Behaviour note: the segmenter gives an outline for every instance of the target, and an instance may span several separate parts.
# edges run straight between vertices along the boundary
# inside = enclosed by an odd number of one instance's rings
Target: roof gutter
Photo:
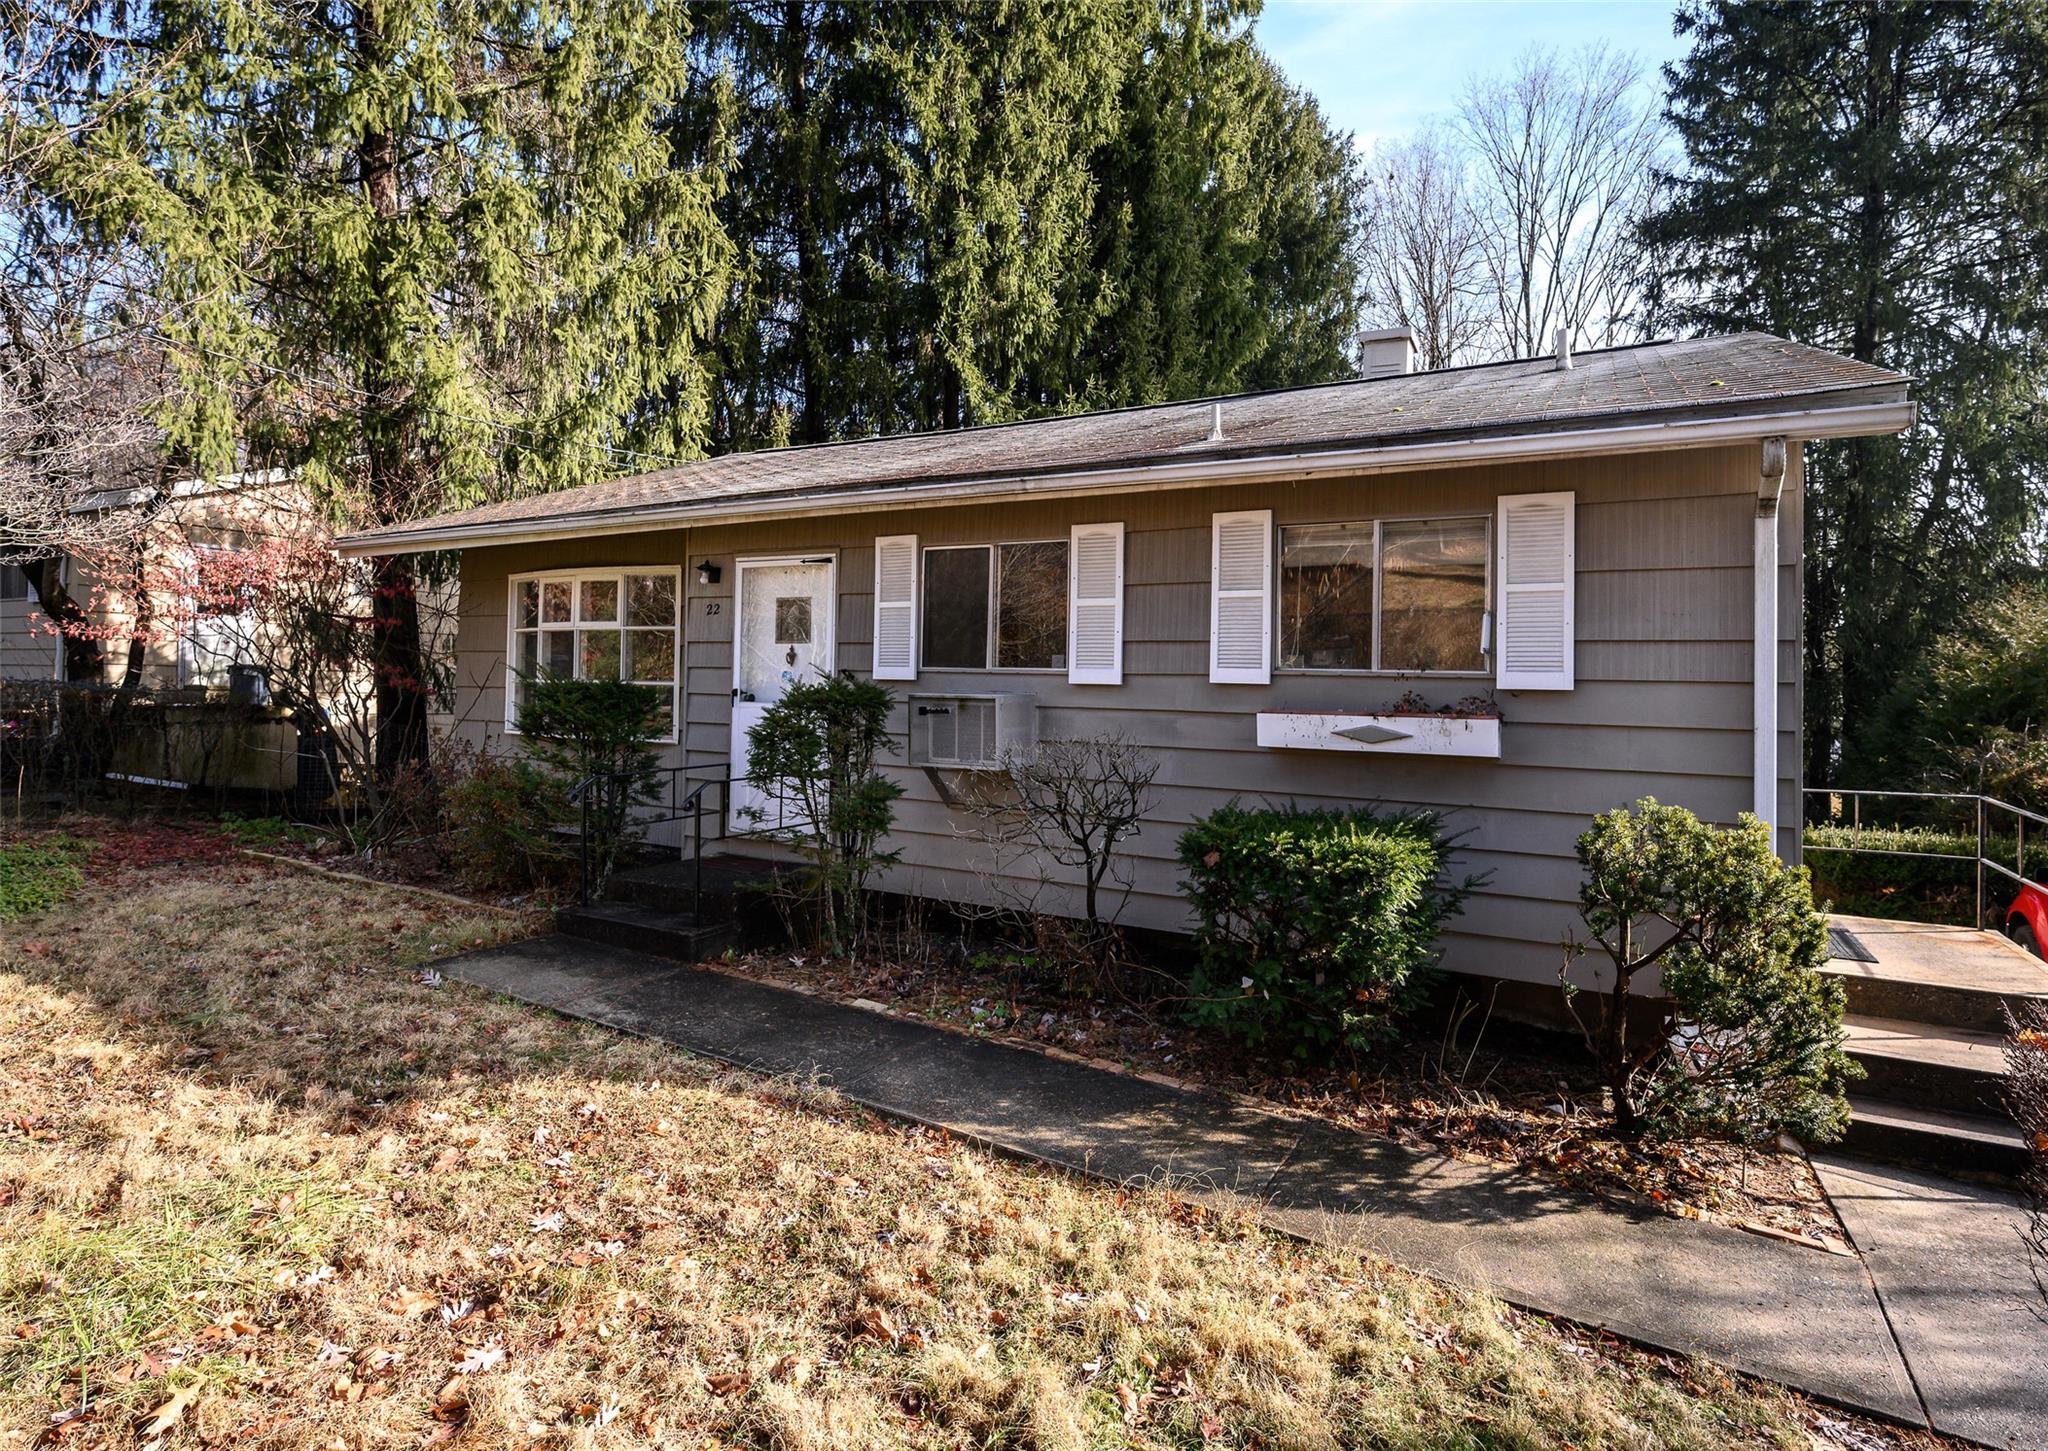
[[[1504,435],[1495,437],[1189,460],[892,487],[877,485],[826,492],[616,508],[549,519],[524,519],[386,530],[341,537],[335,547],[345,557],[512,544],[859,510],[864,512],[978,503],[1007,498],[1053,498],[1297,480],[1534,460],[1683,449],[1752,442],[1776,436],[1800,440],[1892,434],[1913,426],[1917,405],[1902,398],[1893,401],[1691,420]]]

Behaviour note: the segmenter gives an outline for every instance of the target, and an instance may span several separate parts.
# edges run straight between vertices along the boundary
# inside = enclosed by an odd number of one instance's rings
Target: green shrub
[[[1803,855],[1812,877],[1814,898],[1825,910],[1883,918],[1975,925],[1977,840],[1974,833],[1919,826],[1858,828],[1831,823],[1809,825],[1803,830]],[[1987,871],[1985,926],[1998,927],[2015,890],[2011,882]],[[2009,833],[1987,835],[1985,850],[1990,860],[2018,869],[2019,839]],[[2048,842],[2030,832],[2023,875],[2038,880],[2048,873]],[[1929,854],[1925,855],[1871,855],[1870,851]],[[1932,859],[1943,855],[1970,858],[1962,861]]]
[[[653,799],[658,756],[646,743],[666,732],[667,693],[651,687],[614,680],[545,677],[529,681],[516,721],[529,757],[554,775],[564,792],[582,791],[582,800],[566,802],[565,817],[587,831],[592,893],[600,891],[625,851],[638,839],[632,812]]]
[[[232,813],[221,815],[218,823],[220,832],[240,847],[265,849],[319,840],[319,834],[309,828],[292,823],[281,817],[245,817]]]
[[[1803,830],[1803,856],[1811,874],[1814,898],[1828,910],[1866,916],[1971,925],[1975,909],[1976,837],[1921,827],[1858,830],[1834,825],[1810,825]],[[1927,857],[1861,855],[1844,849],[1853,846],[1887,851],[1958,855],[1972,858],[1968,861],[1935,860]]]
[[[898,853],[881,849],[903,788],[875,770],[875,756],[887,741],[893,697],[886,687],[847,676],[826,676],[792,684],[749,730],[748,769],[758,784],[776,803],[779,820],[766,831],[804,854],[811,866],[800,895],[819,940],[838,952],[852,951],[866,930],[866,884],[875,871],[897,860]]]
[[[1715,828],[1685,810],[1644,798],[1634,807],[1601,814],[1579,840],[1581,911],[1592,940],[1570,942],[1560,982],[1604,1073],[1620,1134],[1663,1138],[1712,1137],[1759,1143],[1787,1131],[1816,1141],[1838,1137],[1847,1120],[1846,1083],[1860,1072],[1842,1050],[1843,988],[1817,971],[1827,958],[1825,918],[1814,908],[1805,870],[1783,866],[1772,849],[1770,828],[1746,813],[1735,828]],[[1596,948],[1608,958],[1609,981],[1593,1024],[1578,1016],[1578,990],[1567,976],[1576,958]],[[1631,995],[1639,975],[1660,969],[1669,1007],[1653,1032],[1632,1039]]]
[[[571,814],[560,781],[528,761],[482,752],[443,767],[442,794],[448,861],[467,886],[486,891],[523,891],[566,881],[574,859],[555,828]]]
[[[1196,913],[1198,961],[1192,981],[1192,1018],[1252,1045],[1271,1045],[1305,1057],[1367,1046],[1425,993],[1442,923],[1457,910],[1468,883],[1452,887],[1443,878],[1449,847],[1432,816],[1379,816],[1367,811],[1247,810],[1233,803],[1196,822],[1178,840],[1178,857],[1187,874],[1183,884]]]
[[[0,922],[44,911],[66,900],[83,886],[83,876],[76,862],[90,850],[90,844],[70,837],[58,835],[0,846]]]

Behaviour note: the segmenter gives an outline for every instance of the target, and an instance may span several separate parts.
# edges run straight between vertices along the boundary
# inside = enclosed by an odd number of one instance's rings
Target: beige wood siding
[[[1061,672],[924,671],[896,693],[1006,689],[1037,694],[1042,737],[1121,732],[1160,755],[1159,806],[1131,848],[1133,889],[1122,920],[1146,927],[1185,927],[1173,841],[1189,819],[1234,799],[1436,807],[1462,836],[1462,869],[1490,876],[1446,941],[1448,966],[1537,982],[1555,977],[1560,939],[1575,920],[1575,839],[1591,814],[1648,794],[1730,821],[1750,803],[1750,609],[1757,450],[1733,448],[1301,483],[859,513],[468,551],[464,559],[457,726],[478,742],[502,735],[507,574],[537,569],[658,562],[685,565],[685,733],[669,758],[714,773],[728,755],[733,558],[753,554],[838,554],[838,665],[865,673],[870,661],[874,537],[916,532],[922,546],[1064,536],[1073,523],[1122,520],[1127,528],[1124,684],[1072,687]],[[1278,524],[1492,511],[1499,494],[1565,491],[1577,493],[1577,688],[1496,694],[1503,722],[1500,760],[1444,760],[1260,749],[1253,716],[1262,709],[1376,710],[1412,689],[1439,704],[1490,691],[1490,681],[1466,677],[1276,671],[1270,685],[1213,685],[1206,676],[1211,513],[1271,507]],[[994,866],[970,816],[947,806],[923,771],[893,765],[905,789],[896,841],[905,856],[889,886],[978,896],[1029,891],[1032,872],[1014,870],[995,886],[977,872]],[[1781,516],[1781,849],[1796,853],[1800,514],[1797,450]],[[694,566],[707,559],[722,566],[718,585],[698,585]]]

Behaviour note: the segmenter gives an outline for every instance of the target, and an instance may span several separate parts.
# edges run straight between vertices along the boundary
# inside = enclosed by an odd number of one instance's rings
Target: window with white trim
[[[544,678],[621,679],[665,692],[660,740],[676,740],[680,637],[680,568],[561,571],[512,577],[505,726],[515,729],[527,682]]]
[[[1060,539],[957,546],[929,546],[923,551],[922,662],[925,669],[1065,669],[1067,664],[1069,541]]]
[[[1285,669],[1480,674],[1488,669],[1489,520],[1485,515],[1290,525],[1280,531],[1279,565],[1280,665]]]
[[[179,640],[179,683],[216,689],[228,687],[233,666],[254,664],[254,620],[250,613],[250,592],[235,563],[245,551],[224,546],[200,545],[183,605],[186,618]]]

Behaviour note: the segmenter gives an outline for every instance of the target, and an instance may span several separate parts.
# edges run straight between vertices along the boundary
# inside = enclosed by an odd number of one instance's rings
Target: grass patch
[[[320,833],[311,828],[291,822],[282,817],[244,817],[230,813],[218,818],[217,829],[236,846],[261,850],[274,850],[280,847],[310,845],[321,840]]]
[[[0,1128],[0,1444],[34,1442],[61,1415],[83,1443],[135,1444],[136,1425],[174,1406],[163,1447],[239,1442],[294,1451],[334,1445],[917,1447],[1803,1447],[1828,1414],[1709,1366],[1642,1354],[1363,1257],[1306,1249],[1166,1186],[1128,1193],[995,1160],[937,1135],[881,1123],[825,1091],[740,1073],[470,991],[423,969],[432,957],[518,930],[507,918],[242,860],[205,871],[157,867],[82,893],[24,934],[0,927],[0,1101],[35,1107]],[[1933,1443],[1856,1423],[1871,1445]]]
[[[90,850],[90,844],[60,833],[0,844],[0,922],[43,912],[70,898],[83,884],[84,878],[78,863]]]

